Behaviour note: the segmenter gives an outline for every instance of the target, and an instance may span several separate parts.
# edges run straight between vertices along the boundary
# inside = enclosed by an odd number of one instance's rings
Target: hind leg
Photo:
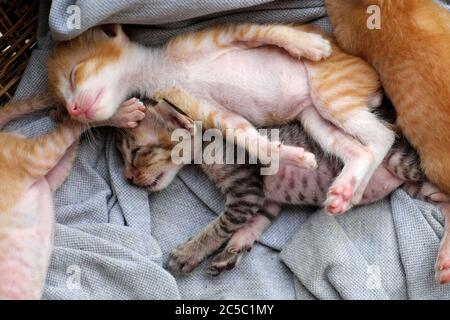
[[[382,163],[385,157],[391,148],[395,139],[395,133],[384,125],[377,117],[366,108],[362,108],[360,109],[356,109],[345,114],[337,126],[345,132],[359,140],[356,142],[360,144],[360,140],[369,151],[371,156],[366,169],[360,181],[357,179],[352,202],[355,205],[359,203],[366,187],[378,166]]]
[[[365,189],[365,185],[362,186],[366,172],[369,170],[372,160],[370,151],[353,138],[344,133],[343,131],[321,117],[319,113],[312,107],[308,107],[302,111],[299,119],[304,128],[313,139],[318,142],[321,147],[328,152],[339,157],[344,163],[344,168],[329,189],[327,198],[324,204],[327,213],[334,214],[342,214],[352,207],[353,204],[359,203],[355,196],[355,190],[361,188]]]
[[[343,193],[347,194],[351,188],[351,193],[349,199],[349,207],[359,203],[370,180],[378,166],[380,165],[393,144],[395,137],[394,132],[389,129],[371,113],[368,109],[361,108],[357,108],[342,115],[342,119],[331,119],[330,115],[320,109],[313,114],[313,110],[309,110],[301,115],[303,125],[307,126],[309,121],[313,121],[329,127],[329,129],[325,131],[340,139],[335,141],[332,137],[326,137],[324,132],[317,130],[311,125],[308,132],[320,143],[324,150],[339,157],[347,164],[357,163],[358,167],[352,167],[353,173],[349,172],[345,179],[338,178],[339,186],[335,185],[330,191],[337,194],[339,198]],[[309,120],[305,118],[311,118],[315,120]],[[335,130],[330,130],[331,126]]]
[[[366,187],[376,169],[380,165],[390,149],[395,139],[395,134],[370,111],[370,107],[377,107],[381,100],[379,77],[373,69],[362,60],[356,57],[348,55],[337,47],[333,47],[333,55],[328,59],[319,63],[305,62],[310,88],[311,99],[316,109],[322,117],[347,134],[354,138],[354,143],[359,149],[364,148],[368,151],[368,156],[359,160],[361,168],[354,176],[353,188],[350,203],[354,205],[359,203]],[[331,149],[324,149],[336,155]]]
[[[441,240],[439,251],[435,267],[436,271],[436,279],[438,283],[443,284],[450,283],[450,225],[449,221],[450,217],[450,196],[444,193],[437,187],[431,183],[426,182],[420,187],[419,196],[420,198],[438,205],[445,218],[444,234]]]
[[[436,273],[435,275],[437,283],[444,284],[450,283],[450,220],[450,196],[444,193],[437,187],[431,183],[427,182],[421,183],[409,181],[403,186],[405,191],[414,198],[429,202],[438,205],[445,218],[444,234],[441,240],[439,251],[435,267]]]
[[[279,204],[270,202],[265,202],[264,207],[268,215],[259,215],[255,216],[244,226],[235,233],[233,235],[225,247],[210,263],[206,270],[207,273],[211,275],[216,276],[223,272],[223,271],[232,269],[238,265],[245,253],[250,251],[256,241],[258,241],[262,234],[270,225],[275,217],[279,214],[280,210]]]

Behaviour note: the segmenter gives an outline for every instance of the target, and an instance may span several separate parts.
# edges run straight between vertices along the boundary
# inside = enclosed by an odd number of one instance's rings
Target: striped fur
[[[216,275],[226,269],[231,268],[238,262],[243,251],[250,249],[262,232],[278,214],[281,206],[287,204],[321,206],[325,200],[328,187],[343,168],[343,162],[324,151],[305,131],[299,123],[293,123],[271,128],[279,130],[280,139],[287,145],[298,146],[315,153],[318,164],[317,170],[305,170],[294,168],[291,174],[281,172],[274,176],[260,176],[260,165],[216,164],[202,165],[203,170],[225,196],[225,208],[223,213],[194,238],[173,250],[169,260],[169,269],[176,274],[191,272],[203,259],[216,251],[224,244],[228,242],[227,247],[213,260],[208,268],[209,273]],[[163,164],[154,160],[161,153],[170,154],[174,144],[163,143],[178,126],[183,116],[169,106],[163,108],[159,105],[148,110],[146,118],[137,128],[126,130],[117,143],[124,158],[126,174],[134,173],[129,177],[132,182],[142,182],[137,177],[146,176],[151,183],[149,191],[162,190],[170,183],[181,166],[174,166],[168,156]],[[381,176],[381,184],[390,179],[395,181],[387,191],[383,185],[368,184],[373,189],[382,190],[380,195],[363,198],[363,203],[373,202],[386,195],[393,189],[405,182],[409,182],[407,190],[416,197],[425,200],[439,191],[430,192],[430,186],[421,171],[419,157],[403,136],[399,135],[385,159],[385,176]],[[290,179],[296,171],[301,173],[296,180]],[[387,121],[392,119],[379,112]],[[172,170],[168,176],[164,168]],[[155,185],[155,176],[160,177]],[[148,182],[140,185],[148,187]],[[165,123],[157,119],[165,119]],[[417,186],[414,190],[411,185]],[[374,178],[376,182],[377,173]]]

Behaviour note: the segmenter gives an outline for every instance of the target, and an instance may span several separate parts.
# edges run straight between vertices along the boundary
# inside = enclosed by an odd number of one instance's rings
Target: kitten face
[[[130,42],[118,25],[110,27],[97,27],[87,31],[75,39],[57,44],[48,62],[49,80],[49,88],[59,100],[65,104],[70,115],[80,121],[85,122],[102,121],[110,118],[124,99],[126,94],[125,89],[120,84],[119,74],[124,58],[124,51]]]
[[[141,187],[145,187],[152,192],[161,190],[167,187],[172,181],[182,166],[172,162],[171,153],[176,142],[171,142],[171,134],[174,130],[183,126],[183,123],[191,123],[191,121],[175,111],[168,105],[158,105],[155,107],[151,107],[146,110],[146,118],[135,128],[124,130],[117,140],[117,146],[122,155],[124,162],[124,173],[126,178],[132,183]]]

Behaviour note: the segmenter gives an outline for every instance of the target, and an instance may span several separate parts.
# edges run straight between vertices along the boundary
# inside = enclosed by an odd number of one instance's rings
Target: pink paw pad
[[[327,199],[325,203],[325,211],[330,214],[335,215],[339,215],[344,213],[351,208],[351,201],[353,193],[353,184],[346,184],[330,188]]]

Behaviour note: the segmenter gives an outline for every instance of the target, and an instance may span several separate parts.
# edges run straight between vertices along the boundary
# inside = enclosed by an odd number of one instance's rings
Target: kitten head
[[[76,38],[69,41],[57,43],[48,62],[49,87],[53,94],[61,103],[66,105],[67,110],[72,117],[83,122],[101,121],[109,119],[119,106],[121,101],[125,100],[127,94],[125,87],[121,85],[119,76],[126,62],[125,52],[132,44],[119,25],[105,25],[88,30]]]
[[[127,180],[141,187],[145,187],[152,192],[161,190],[167,187],[172,181],[183,165],[173,163],[171,155],[173,147],[179,142],[171,140],[171,136],[173,131],[180,128],[188,130],[192,135],[194,126],[192,120],[178,112],[170,105],[163,101],[152,107],[148,107],[146,111],[146,116],[136,128],[123,129],[117,140],[117,146],[122,155],[124,162],[124,173]]]

